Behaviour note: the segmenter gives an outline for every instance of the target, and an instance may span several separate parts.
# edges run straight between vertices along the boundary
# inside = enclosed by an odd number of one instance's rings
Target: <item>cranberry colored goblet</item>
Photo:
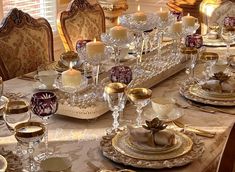
[[[58,107],[58,102],[55,93],[45,91],[47,92],[38,92],[34,94],[33,95],[31,99],[31,109],[33,113],[43,119],[43,121],[46,127],[46,130],[44,138],[45,138],[45,153],[40,154],[37,159],[40,161],[41,160],[43,160],[47,158],[49,154],[48,149],[48,135],[47,120],[57,111]]]

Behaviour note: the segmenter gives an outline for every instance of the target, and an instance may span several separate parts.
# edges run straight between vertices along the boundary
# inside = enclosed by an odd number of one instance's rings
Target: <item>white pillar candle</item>
[[[143,12],[140,11],[140,5],[138,5],[137,12],[133,14],[133,19],[136,21],[146,21],[147,19],[147,15]]]
[[[169,11],[161,9],[163,8],[161,6],[160,11],[157,12],[158,17],[159,15],[160,20],[165,21],[169,20],[168,19],[168,15]]]
[[[65,86],[74,87],[78,87],[80,85],[82,77],[81,72],[72,68],[70,64],[70,69],[66,70],[67,71],[62,72],[62,85]]]
[[[123,40],[127,39],[127,28],[124,27],[120,25],[119,26],[120,21],[119,23],[119,17],[118,20],[117,24],[119,24],[118,25],[113,27],[113,28],[110,29],[110,34],[113,39],[116,39]]]
[[[182,22],[176,22],[172,24],[170,28],[170,33],[175,34],[181,34],[182,32]]]
[[[105,47],[104,43],[100,41],[96,41],[96,39],[93,40],[95,41],[89,42],[86,44],[86,52],[88,57],[90,58],[98,56],[102,56],[104,55],[104,51]]]
[[[183,17],[182,18],[182,24],[186,27],[193,27],[195,25],[196,19],[195,17],[191,16],[190,16],[189,12],[188,15]]]

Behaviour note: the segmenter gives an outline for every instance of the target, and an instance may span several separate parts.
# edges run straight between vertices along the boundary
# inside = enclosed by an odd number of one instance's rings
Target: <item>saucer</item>
[[[5,172],[7,168],[7,161],[1,154],[0,156],[0,172]]]
[[[47,90],[48,91],[52,91],[57,89],[56,85],[54,84],[53,83],[53,87],[48,88],[47,86],[41,83],[36,83],[34,86],[34,90],[43,91]]]
[[[47,159],[42,161],[40,165],[43,171],[54,172],[62,172],[60,171],[67,172],[71,172],[72,163],[71,162],[68,158],[64,157],[51,157]]]
[[[176,107],[174,108],[168,113],[164,115],[160,115],[151,108],[153,107],[148,107],[150,108],[146,108],[146,110],[144,112],[144,116],[148,119],[152,119],[157,117],[161,120],[165,122],[170,122],[178,119],[184,115],[183,110],[179,108]]]

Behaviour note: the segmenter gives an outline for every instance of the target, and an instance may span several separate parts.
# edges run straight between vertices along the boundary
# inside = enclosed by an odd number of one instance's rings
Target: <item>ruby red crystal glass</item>
[[[36,115],[43,119],[43,121],[46,127],[46,130],[44,138],[45,138],[45,153],[43,153],[37,156],[37,160],[40,161],[46,159],[50,153],[48,151],[48,130],[47,126],[49,117],[50,117],[54,114],[55,114],[58,108],[58,103],[57,98],[55,93],[45,91],[47,92],[38,92],[34,94],[33,95],[31,99],[31,111]]]

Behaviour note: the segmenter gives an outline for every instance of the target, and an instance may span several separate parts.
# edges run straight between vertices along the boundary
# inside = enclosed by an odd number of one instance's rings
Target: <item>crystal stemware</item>
[[[83,64],[84,76],[87,77],[88,75],[87,76],[88,68],[88,62],[86,56],[86,45],[87,43],[93,41],[91,40],[78,40],[76,44],[76,50],[79,56],[83,62]]]
[[[231,42],[232,44],[235,40],[235,26],[233,27],[227,26],[223,26],[221,30],[221,36],[224,41],[226,44],[226,57],[228,61],[229,59],[231,54],[230,53],[230,48]]]
[[[8,98],[7,99],[4,95],[3,97],[3,92],[4,86],[2,77],[0,75],[0,109],[2,109],[8,102],[9,101]]]
[[[47,158],[49,154],[48,149],[48,128],[47,130],[48,119],[57,111],[58,107],[58,101],[55,93],[45,91],[47,92],[40,92],[33,94],[32,98],[31,99],[31,109],[34,114],[38,116],[42,119],[44,123],[46,128],[45,137],[45,153],[38,155],[39,161]]]
[[[7,103],[6,108],[4,108],[3,116],[4,122],[5,120],[6,125],[11,133],[14,133],[14,130],[15,126],[19,124],[24,122],[28,122],[31,118],[31,114],[29,110],[29,104],[24,101],[11,101]],[[17,142],[16,150],[16,154],[21,157],[24,157],[22,156],[26,154],[25,153],[22,149],[22,146],[18,143]]]
[[[142,119],[142,115],[143,109],[150,101],[150,99],[152,95],[152,91],[150,89],[144,88],[132,88],[128,90],[127,89],[126,93],[129,100],[136,106],[137,116],[136,120],[137,124],[137,126],[141,126],[143,122]]]
[[[26,122],[18,124],[14,127],[15,137],[18,143],[28,146],[27,153],[28,151],[29,157],[29,161],[27,165],[26,166],[27,170],[31,172],[40,170],[39,169],[39,167],[35,161],[33,157],[34,149],[35,146],[41,142],[45,134],[46,130],[46,129],[45,125],[39,122]]]
[[[110,83],[105,86],[104,93],[104,98],[108,103],[110,110],[113,111],[112,115],[114,120],[112,130],[117,130],[119,126],[119,122],[118,120],[119,116],[119,112],[123,110],[125,105],[126,99],[124,91],[125,91],[126,85],[122,83],[114,82],[116,83]]]

